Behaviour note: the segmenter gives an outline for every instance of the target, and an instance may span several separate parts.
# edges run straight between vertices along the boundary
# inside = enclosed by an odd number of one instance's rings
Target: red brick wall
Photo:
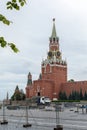
[[[72,91],[78,91],[79,92],[81,88],[84,95],[85,90],[87,93],[87,81],[78,81],[76,82],[71,82],[63,83],[61,86],[61,91],[64,92],[65,91],[68,96]]]
[[[47,68],[43,67],[45,68],[42,68],[42,79],[45,80],[50,80],[54,82],[54,86],[53,99],[54,97],[58,98],[58,94],[60,91],[61,87],[61,83],[66,83],[67,81],[67,65],[66,67],[62,65],[58,66],[60,65],[51,65],[51,67],[49,63],[46,67]]]
[[[54,80],[54,82],[59,82],[64,83],[62,82],[67,82],[67,67],[61,66],[63,65],[59,66],[53,66],[47,65],[46,68],[42,68],[42,79],[47,79]]]
[[[36,81],[34,81],[33,86],[34,86],[34,95],[37,95],[38,94],[38,91],[40,92],[40,96],[47,96],[47,97],[50,97],[52,99],[53,98],[54,84],[52,80],[51,81],[50,80],[36,80]],[[40,89],[38,90],[38,89]]]
[[[45,96],[50,98],[51,99],[55,98],[54,97],[54,93],[55,85],[53,81],[51,80],[52,81],[48,80],[37,80],[33,82],[33,86],[29,88],[27,86],[26,90],[26,94],[27,98],[31,98],[31,97],[39,95],[38,94],[38,92],[40,92],[40,96]]]

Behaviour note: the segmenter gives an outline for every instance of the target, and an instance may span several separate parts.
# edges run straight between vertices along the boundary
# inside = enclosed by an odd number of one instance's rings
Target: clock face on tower
[[[52,52],[50,50],[48,53],[49,58],[50,57],[52,57]]]
[[[57,51],[57,56],[59,57],[61,55],[60,51]]]

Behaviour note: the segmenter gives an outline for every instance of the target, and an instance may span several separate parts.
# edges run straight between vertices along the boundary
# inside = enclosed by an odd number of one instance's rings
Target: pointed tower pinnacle
[[[53,18],[53,26],[51,38],[56,38],[57,37],[55,25],[55,18]]]
[[[57,36],[55,24],[55,18],[53,18],[53,25],[51,37],[49,38],[50,42],[49,47],[49,51],[53,51],[56,50],[54,51],[59,50],[59,38]]]

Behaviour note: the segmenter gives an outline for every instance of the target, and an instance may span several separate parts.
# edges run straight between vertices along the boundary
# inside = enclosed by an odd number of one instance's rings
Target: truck
[[[50,104],[51,102],[50,98],[48,97],[43,97],[45,96],[41,97],[40,98],[40,103],[43,104]]]

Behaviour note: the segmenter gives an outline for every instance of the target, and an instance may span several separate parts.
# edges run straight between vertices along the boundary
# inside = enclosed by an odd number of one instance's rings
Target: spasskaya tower
[[[60,84],[62,81],[62,83],[67,82],[67,64],[65,60],[62,60],[62,54],[59,47],[59,39],[56,32],[55,21],[55,19],[53,19],[53,25],[51,37],[49,39],[49,50],[47,55],[47,59],[43,60],[42,63],[42,67],[41,65],[42,71],[42,79],[47,79],[54,80],[55,84]]]
[[[31,87],[31,84],[28,84],[26,88],[26,92],[27,98],[35,96],[46,96],[52,99],[56,97],[57,99],[58,97],[58,95],[61,89],[61,83],[66,83],[67,81],[67,65],[66,61],[62,59],[62,54],[59,47],[59,39],[56,32],[55,21],[55,19],[53,19],[53,22],[52,33],[49,39],[49,49],[47,54],[47,58],[42,61],[41,66],[41,74],[39,79],[34,81],[33,82]]]

